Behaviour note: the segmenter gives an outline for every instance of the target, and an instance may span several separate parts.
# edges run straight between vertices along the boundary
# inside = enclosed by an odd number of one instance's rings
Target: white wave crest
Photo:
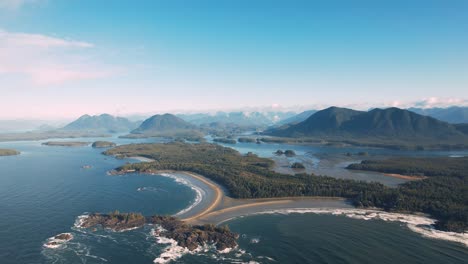
[[[48,238],[46,243],[42,244],[45,248],[54,249],[62,247],[65,243],[73,239],[74,238],[72,234],[70,233],[62,233],[55,236]],[[67,238],[60,238],[61,236],[65,236],[64,235],[69,237]]]
[[[267,214],[285,214],[285,215],[294,213],[303,214],[308,213],[321,214],[342,215],[350,218],[364,220],[372,220],[376,219],[391,222],[398,222],[405,223],[409,229],[420,234],[424,237],[443,240],[460,243],[468,247],[468,233],[459,233],[437,230],[432,226],[435,224],[436,220],[421,215],[417,215],[398,213],[391,213],[379,210],[363,209],[346,209],[324,208],[297,208],[293,209],[283,209],[263,211],[250,214],[250,215]]]
[[[168,244],[170,245],[165,248],[164,247],[164,252],[152,262],[157,263],[168,263],[176,260],[183,256],[185,254],[190,253],[189,249],[184,247],[178,246],[177,241],[174,240],[169,238],[160,236],[159,234],[165,230],[162,227],[158,226],[156,228],[151,230],[151,235],[156,237],[156,239],[157,243],[162,244]]]
[[[84,213],[84,214],[77,217],[75,221],[74,226],[76,228],[82,228],[85,221],[89,216],[89,214],[88,213]]]
[[[185,179],[174,174],[161,173],[160,175],[166,177],[173,179],[177,182],[181,184],[185,185],[189,187],[195,192],[196,196],[194,200],[190,205],[190,206],[180,211],[173,216],[179,216],[188,212],[194,208],[199,204],[200,204],[203,199],[205,195],[205,191],[201,188],[193,184],[189,181]]]

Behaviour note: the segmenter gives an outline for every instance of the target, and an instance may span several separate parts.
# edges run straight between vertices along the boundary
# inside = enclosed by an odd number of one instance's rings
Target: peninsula
[[[327,197],[339,197],[348,199],[352,204],[358,207],[375,207],[394,212],[421,212],[426,213],[437,219],[436,227],[443,230],[463,232],[468,228],[467,218],[468,210],[464,200],[466,196],[466,178],[454,178],[449,181],[442,181],[437,177],[432,177],[416,182],[409,182],[394,188],[387,187],[381,184],[339,179],[302,173],[293,176],[277,173],[271,170],[274,164],[272,160],[259,157],[253,154],[242,155],[235,150],[214,144],[191,144],[175,142],[162,144],[134,144],[121,146],[108,150],[104,154],[123,157],[141,156],[151,158],[153,162],[130,164],[117,168],[113,174],[124,174],[129,172],[144,173],[157,173],[164,170],[186,171],[202,175],[226,188],[228,195],[233,198],[273,198],[314,196]],[[442,206],[436,207],[430,206],[436,198]],[[444,187],[450,184],[450,188]]]

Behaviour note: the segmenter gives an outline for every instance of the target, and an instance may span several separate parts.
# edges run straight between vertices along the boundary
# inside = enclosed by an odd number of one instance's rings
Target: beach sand
[[[201,175],[195,173],[184,171],[173,171],[164,170],[156,173],[173,173],[182,174],[190,177],[204,183],[210,190],[206,190],[213,193],[210,201],[206,202],[203,208],[197,208],[195,214],[186,213],[189,217],[181,219],[191,224],[198,224],[213,223],[217,224],[236,217],[264,211],[284,209],[309,208],[353,208],[344,198],[326,197],[295,197],[273,198],[245,199],[235,199],[228,196],[223,188],[217,184]]]

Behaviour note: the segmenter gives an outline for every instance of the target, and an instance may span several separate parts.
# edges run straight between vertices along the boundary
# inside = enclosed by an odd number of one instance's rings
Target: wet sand
[[[390,173],[384,173],[385,176],[397,178],[409,180],[413,181],[426,179],[428,177],[424,176],[414,176],[398,174]]]
[[[204,205],[199,208],[194,208],[180,217],[182,220],[192,224],[198,224],[213,223],[218,224],[233,218],[260,212],[280,209],[315,208],[354,208],[344,198],[328,197],[295,197],[273,198],[245,199],[235,199],[227,196],[223,188],[217,184],[201,175],[195,173],[184,171],[171,171],[166,170],[162,171],[158,171],[157,174],[165,173],[174,174],[183,174],[203,183],[210,190],[205,190],[206,193],[212,193],[213,195],[208,196],[209,201],[204,201]]]

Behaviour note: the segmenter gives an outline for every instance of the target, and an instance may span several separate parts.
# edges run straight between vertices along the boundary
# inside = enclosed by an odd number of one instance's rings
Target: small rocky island
[[[119,232],[133,229],[141,227],[145,224],[152,224],[158,226],[155,236],[160,237],[164,237],[175,240],[178,246],[184,247],[191,251],[206,245],[215,245],[217,250],[223,251],[229,248],[235,248],[237,245],[238,234],[231,232],[227,226],[219,227],[209,224],[200,226],[196,225],[189,225],[177,218],[169,216],[154,216],[146,217],[139,213],[121,213],[116,211],[108,214],[93,213],[82,219],[79,227],[84,228],[89,228],[99,226]]]
[[[51,146],[55,146],[72,147],[80,147],[89,145],[89,142],[67,141],[50,141],[42,143],[42,145]]]
[[[47,248],[51,248],[52,249],[57,248],[69,241],[73,239],[73,235],[70,233],[62,233],[57,235],[56,235],[48,239],[46,243],[43,246]]]
[[[0,149],[0,156],[10,156],[19,155],[20,153],[20,152],[15,150],[9,149]]]
[[[94,148],[106,148],[115,147],[116,145],[116,143],[107,141],[97,141],[92,144],[93,149]]]

